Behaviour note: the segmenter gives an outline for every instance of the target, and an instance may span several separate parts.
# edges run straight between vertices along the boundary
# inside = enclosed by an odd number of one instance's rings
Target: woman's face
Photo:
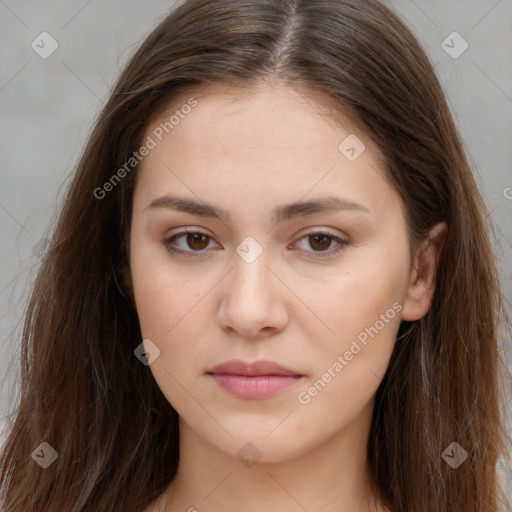
[[[189,431],[222,451],[233,454],[253,443],[263,461],[285,460],[310,450],[371,414],[375,394],[388,365],[401,319],[413,320],[424,314],[410,298],[415,280],[401,199],[386,180],[375,148],[365,133],[331,111],[323,98],[279,85],[264,85],[249,96],[234,95],[217,86],[202,94],[185,96],[149,126],[144,139],[149,149],[141,164],[134,196],[131,232],[131,281],[145,347],[150,354],[150,369],[161,390],[180,416],[180,432]],[[265,360],[269,365],[250,367],[251,363]],[[244,364],[214,368],[236,360]]]

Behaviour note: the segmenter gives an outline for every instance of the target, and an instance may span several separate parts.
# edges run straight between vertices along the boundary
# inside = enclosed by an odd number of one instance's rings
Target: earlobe
[[[416,252],[414,260],[414,266],[411,273],[411,278],[402,313],[402,320],[409,321],[420,320],[428,311],[431,304],[435,289],[437,269],[439,264],[443,247],[445,242],[447,231],[447,222],[442,222],[435,225],[430,229],[428,238],[419,245]]]

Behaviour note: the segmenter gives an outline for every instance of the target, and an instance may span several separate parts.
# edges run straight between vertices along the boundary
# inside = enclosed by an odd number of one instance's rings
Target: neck
[[[371,498],[370,481],[366,460],[366,452],[373,405],[373,399],[355,420],[340,432],[334,432],[330,438],[323,440],[307,439],[308,432],[301,433],[304,448],[301,452],[275,461],[266,461],[263,452],[261,460],[255,463],[243,463],[237,456],[220,449],[207,440],[200,437],[180,418],[180,460],[177,474],[163,500],[165,512],[182,511],[212,512],[220,510],[227,512],[242,510],[249,512],[280,512],[308,510],[320,510],[324,512],[342,512],[346,511],[375,512],[384,510]],[[238,440],[240,448],[246,444],[244,440]]]

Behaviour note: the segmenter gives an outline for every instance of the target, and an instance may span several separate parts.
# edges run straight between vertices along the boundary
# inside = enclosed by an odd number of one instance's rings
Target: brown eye
[[[201,233],[188,233],[186,236],[186,244],[192,249],[196,250],[200,250],[204,249],[208,246],[208,242],[209,238],[208,236]]]
[[[307,252],[315,254],[319,257],[327,257],[336,254],[345,248],[349,243],[349,242],[327,232],[316,232],[303,236],[297,243],[299,248]]]
[[[329,248],[331,244],[332,237],[324,234],[315,234],[313,235],[309,235],[308,239],[310,246],[314,249],[319,251],[323,251]]]
[[[169,252],[174,253],[193,256],[200,255],[206,252],[205,250],[213,240],[212,238],[204,233],[197,231],[187,230],[174,235],[164,240],[163,239],[163,244]]]

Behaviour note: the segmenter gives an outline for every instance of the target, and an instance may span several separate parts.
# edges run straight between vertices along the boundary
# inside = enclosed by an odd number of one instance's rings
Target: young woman
[[[501,379],[506,373],[500,353],[503,317],[497,272],[485,220],[487,212],[475,183],[442,90],[426,55],[405,25],[378,0],[187,0],[172,11],[145,41],[125,69],[98,120],[78,166],[29,303],[23,337],[21,389],[1,458],[2,511],[9,512],[56,511],[306,511],[477,512],[506,509],[496,471],[497,457],[508,455]]]

